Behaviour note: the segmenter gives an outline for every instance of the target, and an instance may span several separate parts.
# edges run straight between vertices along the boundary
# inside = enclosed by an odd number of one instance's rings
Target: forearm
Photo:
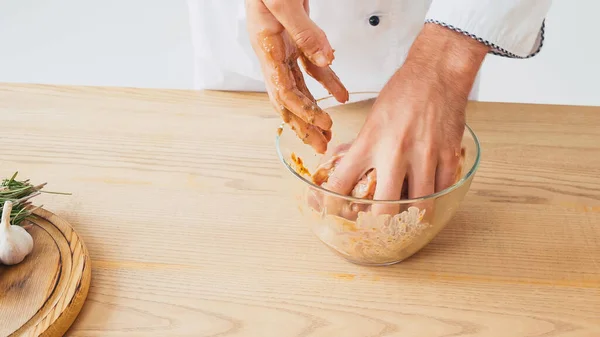
[[[488,46],[476,40],[447,28],[433,24],[425,24],[412,46],[408,54],[404,66],[398,72],[413,72],[415,78],[440,88],[449,93],[461,97],[467,97],[483,61],[490,49]]]

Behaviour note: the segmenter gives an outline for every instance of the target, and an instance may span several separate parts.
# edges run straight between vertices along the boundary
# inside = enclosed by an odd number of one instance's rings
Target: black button
[[[372,26],[376,26],[380,23],[380,19],[379,16],[374,16],[376,15],[369,17],[369,24]]]

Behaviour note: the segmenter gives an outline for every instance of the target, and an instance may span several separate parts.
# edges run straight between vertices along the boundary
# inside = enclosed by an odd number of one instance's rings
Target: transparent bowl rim
[[[438,192],[420,197],[411,199],[387,200],[363,199],[341,194],[326,189],[314,183],[298,173],[297,173],[295,169],[288,164],[283,155],[280,142],[281,134],[277,134],[275,143],[278,156],[280,160],[288,170],[296,177],[313,188],[326,194],[352,202],[366,204],[407,204],[431,200],[447,194],[462,186],[466,182],[473,176],[479,167],[481,151],[479,139],[475,133],[468,124],[465,123],[465,127],[472,137],[476,147],[476,157],[474,163],[467,173],[459,181],[447,188]],[[373,94],[378,95],[378,92],[350,92],[350,98],[352,95]],[[328,96],[315,100],[318,102],[335,98],[332,96]],[[281,127],[285,127],[285,123],[281,122]]]

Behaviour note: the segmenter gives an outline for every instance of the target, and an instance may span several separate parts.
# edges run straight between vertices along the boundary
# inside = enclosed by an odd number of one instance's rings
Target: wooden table
[[[282,183],[290,179],[278,161],[273,142],[278,119],[263,94],[19,85],[0,85],[1,172],[6,177],[16,170],[36,182],[49,181],[47,189],[72,192],[72,196],[45,196],[37,201],[72,223],[86,243],[92,257],[93,275],[89,298],[68,336],[363,336],[600,336],[600,108],[473,103],[469,107],[468,120],[482,141],[484,159],[459,213],[428,247],[407,261],[390,267],[368,268],[345,262],[319,242],[299,219],[295,204]]]

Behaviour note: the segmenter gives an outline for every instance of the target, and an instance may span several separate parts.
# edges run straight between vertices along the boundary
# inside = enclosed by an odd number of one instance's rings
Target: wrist
[[[414,69],[421,75],[431,80],[450,84],[454,88],[469,93],[478,72],[485,57],[489,51],[489,47],[474,39],[452,30],[432,23],[426,23],[413,44],[406,59],[405,64]]]

